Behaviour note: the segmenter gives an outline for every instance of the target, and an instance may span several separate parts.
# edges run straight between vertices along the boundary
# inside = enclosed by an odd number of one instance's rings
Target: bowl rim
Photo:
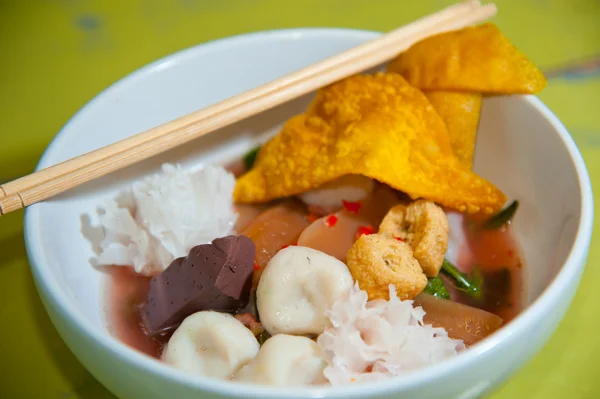
[[[24,223],[24,232],[27,254],[38,291],[45,300],[44,305],[50,308],[66,323],[92,339],[100,349],[153,377],[164,378],[200,391],[237,397],[247,396],[269,398],[332,397],[350,397],[359,398],[367,395],[380,395],[414,388],[440,378],[459,368],[474,364],[479,356],[491,350],[514,334],[522,335],[532,324],[538,314],[547,312],[560,300],[562,295],[581,274],[584,269],[591,238],[594,212],[591,182],[582,155],[564,125],[541,100],[534,96],[523,96],[525,100],[551,124],[563,143],[574,165],[580,187],[581,209],[576,237],[566,260],[553,280],[535,300],[508,325],[458,356],[432,366],[383,381],[339,387],[278,388],[249,384],[235,383],[185,374],[131,348],[106,332],[95,329],[90,322],[80,315],[61,290],[46,265],[39,234],[39,216],[43,203],[30,206],[25,210]],[[102,91],[75,113],[49,144],[37,165],[36,171],[49,165],[50,159],[64,141],[69,140],[64,130],[76,120],[83,117],[108,95],[116,91],[126,91],[128,86],[172,63],[184,62],[188,59],[213,50],[265,41],[287,39],[351,37],[360,41],[371,39],[382,33],[366,30],[335,28],[296,28],[260,31],[232,36],[204,43],[179,51],[150,63],[132,72]]]

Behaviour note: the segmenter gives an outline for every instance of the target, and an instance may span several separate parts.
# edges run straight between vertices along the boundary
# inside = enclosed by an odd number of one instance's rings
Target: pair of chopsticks
[[[0,214],[6,214],[52,197],[85,183],[159,154],[197,138],[335,82],[386,62],[415,43],[429,36],[448,31],[459,29],[482,22],[492,17],[497,12],[494,4],[481,5],[480,1],[472,0],[454,5],[385,34],[373,40],[278,79],[213,105],[115,143],[41,170],[0,186]]]

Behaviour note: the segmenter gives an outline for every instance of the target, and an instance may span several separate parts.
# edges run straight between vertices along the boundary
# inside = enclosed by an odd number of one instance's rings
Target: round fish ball
[[[176,330],[168,342],[163,358],[165,362],[188,373],[225,379],[230,379],[242,366],[246,364],[257,355],[260,346],[252,332],[233,316],[212,311],[201,311],[188,316]]]
[[[256,357],[249,363],[240,369],[233,379],[234,381],[247,382],[275,386],[301,386],[321,384],[327,383],[323,373],[327,363],[320,347],[310,338],[280,334],[270,338],[264,343]]]
[[[272,335],[283,333],[297,335],[314,335],[322,333],[328,325],[328,320],[324,313],[331,308],[334,302],[348,292],[353,285],[353,278],[347,266],[337,259],[322,252],[310,248],[297,246],[291,246],[278,252],[265,267],[257,288],[257,305],[260,318],[265,329]]]
[[[361,175],[347,175],[339,178],[316,189],[304,193],[299,196],[304,203],[310,206],[314,206],[320,208],[325,212],[333,212],[343,207],[343,200],[351,202],[355,202],[363,200],[368,194],[372,192],[375,186],[374,180]]]

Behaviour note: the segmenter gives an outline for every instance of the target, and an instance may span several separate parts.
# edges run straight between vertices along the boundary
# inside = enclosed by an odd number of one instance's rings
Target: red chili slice
[[[260,267],[256,260],[254,262],[254,270],[260,270]]]
[[[362,203],[360,202],[351,202],[343,200],[342,200],[344,208],[349,212],[356,214],[358,214],[358,212],[360,209],[362,205]]]
[[[367,235],[373,234],[374,233],[374,229],[372,226],[368,225],[369,226],[359,226],[357,231],[356,236],[357,239],[364,234]]]
[[[394,237],[395,239],[401,242],[405,242],[403,241],[405,240],[400,237]]]
[[[334,227],[338,220],[337,216],[333,215],[328,216],[326,220],[326,224],[330,227]]]

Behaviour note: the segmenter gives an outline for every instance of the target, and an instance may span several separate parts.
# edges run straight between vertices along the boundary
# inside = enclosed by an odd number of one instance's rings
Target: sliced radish
[[[485,338],[500,328],[503,323],[503,319],[492,313],[473,307],[448,300],[435,298],[434,296],[422,293],[415,298],[413,306],[421,306],[426,313],[424,320],[426,324],[431,324],[435,327],[443,327],[451,338],[464,340],[465,345],[469,346],[474,344]]]
[[[364,200],[356,213],[345,209],[318,219],[305,229],[298,240],[298,245],[304,246],[318,250],[345,262],[347,252],[351,248],[362,228],[366,226],[373,226],[375,230],[389,209],[400,201],[393,190],[386,186],[380,184],[371,195]],[[332,215],[337,219],[333,226],[329,221]]]
[[[245,230],[252,222],[256,217],[265,210],[265,205],[239,204],[235,204],[235,209],[238,214],[238,218],[236,222],[235,229],[236,232],[240,232]]]
[[[249,226],[241,234],[252,239],[256,247],[256,266],[253,275],[253,287],[256,287],[263,269],[272,257],[281,249],[287,245],[295,244],[301,233],[309,224],[305,207],[297,201],[290,200],[281,203],[273,207],[266,210],[253,220]]]

